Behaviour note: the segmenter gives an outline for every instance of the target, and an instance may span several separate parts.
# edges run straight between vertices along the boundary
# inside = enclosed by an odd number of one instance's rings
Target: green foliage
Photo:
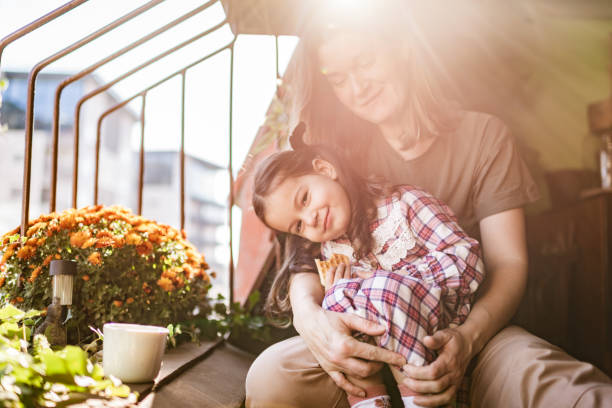
[[[52,407],[80,402],[90,397],[107,398],[122,398],[126,403],[135,402],[136,397],[127,386],[115,379],[104,378],[101,366],[92,362],[85,351],[75,346],[67,346],[59,350],[51,349],[44,335],[36,335],[32,341],[30,336],[42,313],[34,310],[24,312],[9,304],[0,310],[0,407],[18,408],[23,407]]]
[[[211,305],[211,312],[206,314],[206,317],[197,317],[185,322],[168,326],[169,332],[169,345],[173,347],[182,341],[186,340],[197,341],[202,338],[211,339],[222,336],[227,336],[230,332],[234,334],[245,334],[250,337],[257,340],[266,341],[270,340],[270,328],[265,317],[256,315],[255,308],[260,299],[260,293],[257,290],[248,297],[245,307],[236,301],[229,307],[225,304],[225,299],[220,293]]]

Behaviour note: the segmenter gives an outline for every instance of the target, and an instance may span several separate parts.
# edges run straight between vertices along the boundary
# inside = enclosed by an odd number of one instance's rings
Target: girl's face
[[[405,77],[409,74],[400,65],[401,58],[392,48],[378,40],[362,35],[347,33],[339,33],[323,44],[318,50],[319,63],[321,71],[325,76],[338,99],[357,116],[374,124],[378,125],[397,118],[406,110],[408,100]]]
[[[295,177],[289,177],[282,181],[265,199],[265,222],[273,229],[298,235],[312,242],[322,242],[338,238],[346,233],[351,216],[350,203],[347,193],[337,181],[336,171],[330,163],[320,159],[314,159],[313,164],[316,173]]]

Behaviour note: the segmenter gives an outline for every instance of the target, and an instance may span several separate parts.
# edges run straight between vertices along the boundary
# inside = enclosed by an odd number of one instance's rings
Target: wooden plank
[[[224,340],[218,339],[213,341],[204,341],[199,344],[193,343],[189,343],[183,344],[176,348],[168,350],[165,354],[162,362],[162,366],[158,375],[153,382],[138,384],[128,384],[132,390],[139,393],[139,399],[143,398],[150,392],[158,388],[164,384],[170,381],[178,375],[196,363],[202,358],[212,349]]]
[[[245,393],[244,383],[248,369],[255,357],[254,355],[243,351],[225,342],[217,347],[205,358],[162,387],[149,394],[137,406],[144,408],[161,408],[177,406],[184,408],[224,408],[241,407],[244,401]]]

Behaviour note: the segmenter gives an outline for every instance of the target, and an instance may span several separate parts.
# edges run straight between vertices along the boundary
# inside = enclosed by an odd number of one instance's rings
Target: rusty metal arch
[[[25,235],[29,219],[30,189],[30,182],[32,158],[32,149],[35,83],[37,75],[47,66],[62,57],[69,54],[159,4],[165,0],[151,0],[146,3],[37,63],[30,72],[28,83],[28,95],[26,112],[24,172],[21,226],[21,234]],[[184,134],[185,74],[188,69],[225,50],[230,49],[229,88],[229,162],[228,167],[230,191],[228,213],[229,229],[229,301],[233,302],[234,275],[232,223],[232,208],[234,203],[233,190],[233,160],[232,155],[234,44],[238,34],[234,34],[232,41],[228,44],[155,83],[131,98],[142,97],[141,121],[144,124],[144,107],[147,91],[176,75],[182,75],[182,87],[181,108],[183,120],[181,126],[181,228],[184,224]],[[62,91],[65,87],[91,73],[106,63],[120,56],[214,4],[221,3],[221,0],[210,0],[205,3],[135,41],[129,45],[105,57],[61,82],[56,89],[52,126],[53,143],[52,160],[50,210],[55,211],[56,198],[59,120],[59,107]],[[75,157],[73,179],[73,205],[76,206],[78,166],[78,140],[80,108],[86,100],[108,89],[118,82],[160,59],[228,24],[226,18],[223,21],[193,37],[180,43],[142,64],[132,69],[81,98],[75,109]],[[0,64],[3,50],[11,43],[76,8],[89,0],[72,0],[0,40]],[[144,154],[143,137],[141,133],[140,167],[139,208],[142,204],[142,174],[144,166]],[[102,113],[98,120],[98,139],[103,118],[130,102],[127,100]],[[96,163],[96,178],[98,168]],[[223,9],[228,9],[226,4]]]

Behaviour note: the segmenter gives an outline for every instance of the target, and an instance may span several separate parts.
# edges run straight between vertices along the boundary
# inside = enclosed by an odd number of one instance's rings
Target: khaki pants
[[[599,370],[590,364],[577,361],[560,349],[514,325],[505,329],[492,338],[478,356],[472,374],[472,383],[470,393],[471,407],[501,408],[528,407],[558,408],[565,407],[612,407],[612,381]],[[320,367],[300,337],[295,337],[271,346],[256,359],[250,369],[246,380],[247,408],[346,408],[348,404],[344,391],[338,388],[331,379]]]

